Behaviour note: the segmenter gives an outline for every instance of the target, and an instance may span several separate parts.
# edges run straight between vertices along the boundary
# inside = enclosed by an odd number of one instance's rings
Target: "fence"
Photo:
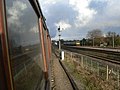
[[[86,71],[84,72],[87,72],[87,74],[91,74],[94,75],[94,78],[99,78],[99,85],[104,88],[104,87],[108,87],[112,89],[119,90],[120,88],[120,65],[118,65],[105,61],[94,58],[93,58],[80,54],[67,51],[65,51],[65,60],[68,64],[69,63],[73,64],[74,70],[78,72],[79,74],[80,70]],[[101,85],[104,84],[106,85]]]

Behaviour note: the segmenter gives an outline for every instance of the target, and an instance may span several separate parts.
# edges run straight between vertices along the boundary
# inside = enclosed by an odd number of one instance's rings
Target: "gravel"
[[[59,62],[58,58],[53,54],[52,57],[53,57],[52,61],[53,60],[51,64],[51,73],[52,71],[51,75],[52,79],[51,77],[51,84],[52,82],[51,88],[52,86],[51,90],[73,90],[73,89],[69,80],[67,76]]]

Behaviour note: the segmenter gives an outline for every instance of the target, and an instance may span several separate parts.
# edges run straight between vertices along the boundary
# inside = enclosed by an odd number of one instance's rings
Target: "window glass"
[[[7,17],[8,35],[9,45],[10,53],[10,57],[11,63],[15,86],[16,90],[33,90],[39,87],[40,86],[44,86],[42,85],[44,81],[43,78],[43,68],[42,70],[43,65],[41,49],[41,44],[39,34],[38,18],[31,5],[29,2],[29,0],[6,0],[6,7]]]

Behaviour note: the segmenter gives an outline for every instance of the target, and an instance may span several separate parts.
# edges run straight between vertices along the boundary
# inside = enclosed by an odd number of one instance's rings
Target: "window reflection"
[[[42,84],[43,73],[42,66],[43,65],[42,58],[41,48],[38,25],[38,18],[28,0],[6,0],[7,21],[8,29],[8,35],[10,51],[10,56],[12,65],[12,69],[14,77],[15,86],[17,90],[32,90],[36,88],[37,88],[38,83],[41,84]]]

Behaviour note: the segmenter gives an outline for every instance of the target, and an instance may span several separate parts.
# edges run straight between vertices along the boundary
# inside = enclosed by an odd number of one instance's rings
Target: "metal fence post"
[[[83,56],[81,54],[81,63],[82,69],[84,67],[83,62]]]
[[[109,68],[107,64],[107,71],[106,80],[108,80],[108,75],[109,73],[108,68]]]
[[[117,75],[118,73],[117,77],[118,87],[120,86],[120,81],[119,83],[120,79],[119,70],[117,70]]]

